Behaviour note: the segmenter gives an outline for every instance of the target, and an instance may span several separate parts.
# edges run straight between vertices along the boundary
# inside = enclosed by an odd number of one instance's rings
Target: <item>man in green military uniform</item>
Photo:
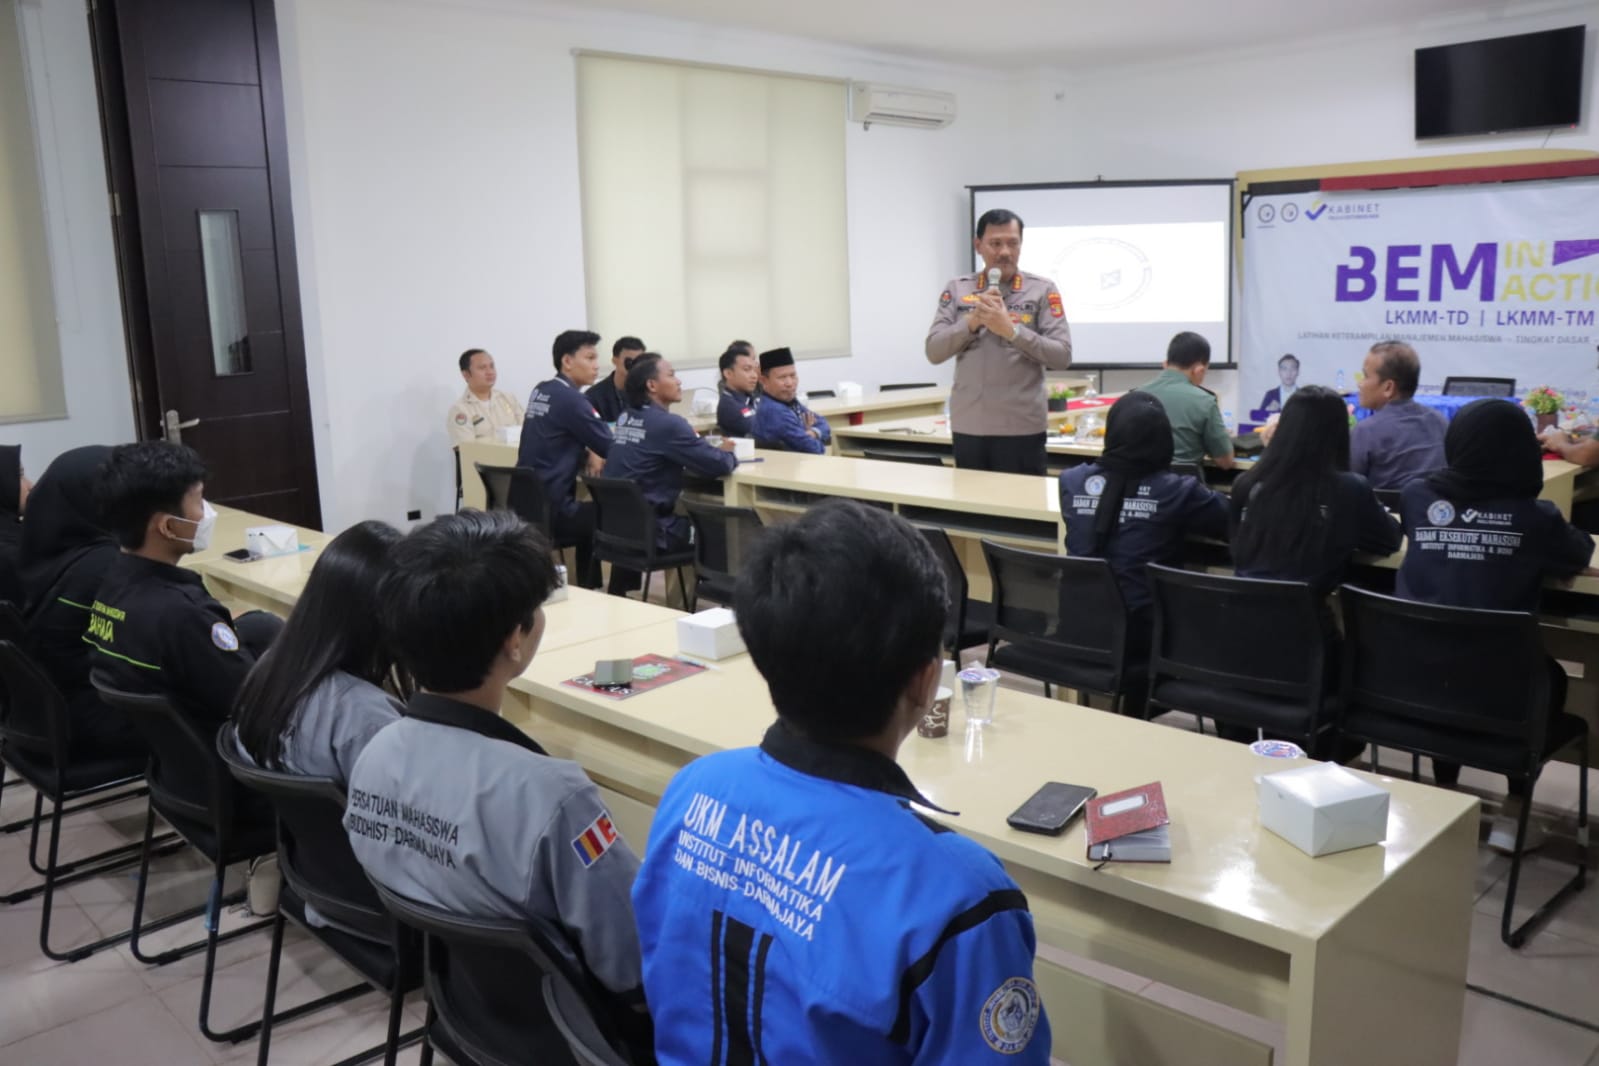
[[[1233,443],[1224,422],[1215,393],[1203,387],[1210,359],[1210,343],[1197,333],[1185,331],[1177,334],[1169,344],[1164,371],[1153,380],[1139,388],[1161,401],[1171,423],[1174,448],[1173,463],[1198,465],[1208,456],[1215,465],[1228,470],[1234,465]]]

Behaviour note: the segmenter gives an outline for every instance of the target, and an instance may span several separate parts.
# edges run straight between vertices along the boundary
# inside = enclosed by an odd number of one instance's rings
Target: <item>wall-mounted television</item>
[[[1583,93],[1583,62],[1586,27],[1581,25],[1546,31],[1419,49],[1415,52],[1415,127],[1417,139],[1459,136],[1549,127],[1574,126],[1580,122]]]

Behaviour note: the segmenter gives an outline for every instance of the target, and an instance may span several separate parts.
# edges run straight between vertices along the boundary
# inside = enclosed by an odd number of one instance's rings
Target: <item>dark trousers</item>
[[[1549,679],[1549,704],[1546,710],[1551,730],[1563,711],[1567,693],[1568,680],[1564,670],[1555,659],[1546,656],[1546,667]],[[1434,759],[1432,763],[1435,783],[1453,787],[1458,783],[1460,764]],[[1526,797],[1529,791],[1523,783],[1513,779],[1509,781],[1508,795]]]
[[[953,441],[955,464],[957,468],[1043,476],[1046,472],[1046,435],[1042,433],[1018,436],[990,436],[954,433]]]

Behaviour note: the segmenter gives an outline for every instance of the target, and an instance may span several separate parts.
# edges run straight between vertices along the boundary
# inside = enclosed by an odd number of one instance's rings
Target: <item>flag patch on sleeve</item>
[[[599,816],[572,841],[572,845],[585,869],[590,866],[615,844],[619,837],[607,812],[602,810]]]

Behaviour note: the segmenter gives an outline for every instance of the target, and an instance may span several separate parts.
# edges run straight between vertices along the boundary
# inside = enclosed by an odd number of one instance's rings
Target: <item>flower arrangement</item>
[[[1528,391],[1522,402],[1524,408],[1537,415],[1555,415],[1566,405],[1562,394],[1548,386],[1542,385]]]

